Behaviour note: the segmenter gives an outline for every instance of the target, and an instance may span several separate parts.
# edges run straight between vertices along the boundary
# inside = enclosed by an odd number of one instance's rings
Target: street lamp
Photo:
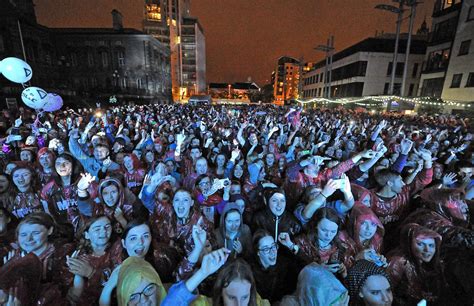
[[[407,1],[407,5],[410,6],[411,12],[410,16],[408,38],[405,56],[405,62],[402,81],[401,94],[403,96],[405,92],[406,82],[407,73],[408,69],[408,61],[410,53],[411,44],[413,27],[414,22],[416,14],[416,8],[417,4],[422,3],[415,0],[405,0]]]
[[[329,39],[327,40],[327,44],[325,45],[319,45],[315,48],[313,49],[320,51],[322,51],[326,53],[325,61],[324,84],[323,92],[323,96],[330,98],[331,96],[331,86],[332,70],[333,54],[335,49],[334,46],[334,36],[331,35]]]
[[[400,31],[403,15],[404,10],[403,8],[405,0],[392,0],[399,3],[399,7],[398,8],[394,6],[385,4],[380,4],[375,6],[376,10],[377,9],[388,11],[392,13],[396,13],[398,15],[396,25],[396,35],[394,52],[392,64],[391,78],[389,90],[389,94],[393,96],[396,69],[398,56],[398,50]],[[387,105],[387,111],[390,111],[391,105],[391,101],[389,101]]]

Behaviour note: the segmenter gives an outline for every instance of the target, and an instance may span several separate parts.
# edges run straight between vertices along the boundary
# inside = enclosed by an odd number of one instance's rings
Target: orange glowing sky
[[[388,12],[375,10],[374,5],[381,3],[392,4],[391,0],[191,0],[191,15],[198,18],[205,32],[207,57],[207,82],[227,82],[246,81],[249,76],[260,85],[267,83],[279,57],[285,55],[298,58],[303,57],[305,61],[322,59],[323,55],[312,49],[319,44],[324,44],[330,34],[334,34],[336,51],[349,46],[367,37],[375,35],[375,31],[394,32],[396,15]],[[141,29],[141,21],[143,10],[143,0],[35,0],[38,23],[52,27],[111,27],[111,10],[116,8],[123,14],[125,27]],[[432,12],[434,0],[425,0],[418,8],[415,29],[419,27],[425,16],[430,27],[430,16]],[[404,21],[403,31],[407,29],[408,20]]]

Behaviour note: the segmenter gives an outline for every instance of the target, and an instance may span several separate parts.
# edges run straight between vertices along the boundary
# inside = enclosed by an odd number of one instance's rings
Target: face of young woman
[[[154,160],[154,154],[151,152],[147,152],[145,156],[145,158],[148,163],[152,163]]]
[[[7,177],[3,175],[0,175],[0,193],[1,193],[5,192],[8,188],[9,185],[9,181]]]
[[[23,224],[19,227],[18,234],[18,242],[22,250],[27,253],[34,252],[38,255],[46,248],[48,239],[50,232],[45,226],[38,224]]]
[[[323,218],[318,224],[317,228],[318,232],[318,238],[320,246],[325,246],[332,242],[336,235],[337,235],[338,229],[338,225],[334,222],[330,221],[329,219]]]
[[[415,257],[422,261],[427,263],[431,261],[434,256],[436,252],[436,244],[434,239],[432,238],[427,238],[425,239],[413,239],[412,246],[412,251]]]
[[[228,212],[225,218],[225,229],[227,233],[235,233],[239,230],[241,222],[241,216],[239,212],[235,211]]]
[[[29,169],[20,169],[16,171],[15,171],[12,178],[14,183],[19,189],[23,188],[27,188],[30,186],[32,179],[32,175]]]
[[[45,154],[44,154],[39,157],[39,161],[40,165],[44,168],[51,168],[53,160],[51,154],[47,154],[49,153]]]
[[[361,289],[359,295],[363,300],[367,306],[388,306],[392,305],[393,299],[392,291],[390,285],[388,281],[384,276],[380,275],[373,275],[368,277]]]
[[[85,238],[90,241],[93,248],[98,247],[103,247],[107,245],[110,239],[112,232],[112,228],[110,220],[104,217],[100,218],[90,225],[89,229],[85,233]]]
[[[145,257],[149,249],[151,242],[151,232],[149,227],[145,224],[141,224],[129,230],[125,239],[122,239],[122,245],[126,250],[129,257],[134,256],[138,257],[143,258]]]
[[[129,300],[127,304],[129,306],[141,305],[145,306],[154,306],[158,305],[158,285],[150,282],[144,278],[138,285],[131,295],[130,294]]]
[[[240,280],[236,279],[231,282],[228,286],[223,289],[222,294],[224,306],[246,306],[249,304],[251,292],[251,284],[246,280]]]
[[[234,169],[234,176],[239,179],[243,176],[243,169],[240,165],[236,165]]]
[[[175,194],[173,200],[173,207],[176,214],[178,218],[186,218],[189,216],[190,210],[194,202],[193,201],[190,194],[186,192],[180,191]]]
[[[112,207],[117,204],[117,203],[119,199],[119,191],[116,185],[111,185],[104,188],[103,188],[102,192],[102,196],[106,205],[110,207]]]
[[[72,168],[73,166],[71,162],[64,158],[60,157],[56,159],[55,164],[55,169],[59,176],[63,177],[66,176],[70,176],[72,173]]]
[[[284,195],[280,193],[275,193],[269,200],[268,204],[271,211],[275,216],[280,216],[284,213],[286,205],[286,200],[285,195]]]
[[[201,179],[201,180],[198,184],[199,188],[203,194],[208,192],[210,190],[211,186],[211,181],[209,177],[205,177]]]
[[[123,164],[125,168],[129,171],[133,171],[134,167],[133,166],[133,160],[130,156],[126,156],[125,155]]]
[[[216,158],[216,163],[218,167],[224,167],[225,165],[225,156],[221,155],[218,155]]]
[[[265,267],[273,266],[276,264],[277,258],[277,254],[278,248],[277,250],[277,245],[274,240],[271,236],[265,236],[260,239],[258,246],[258,251],[257,253],[262,265]]]
[[[267,154],[266,157],[266,162],[267,166],[273,166],[275,162],[275,156],[272,154]]]
[[[366,219],[360,224],[359,235],[359,239],[362,241],[366,240],[370,240],[375,234],[377,229],[377,224],[374,222],[370,220]]]
[[[33,156],[31,152],[26,150],[20,152],[20,160],[23,161],[32,162],[33,158]]]

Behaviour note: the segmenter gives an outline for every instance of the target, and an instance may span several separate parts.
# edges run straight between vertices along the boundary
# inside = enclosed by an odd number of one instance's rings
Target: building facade
[[[461,4],[455,38],[452,44],[451,53],[448,67],[441,97],[444,100],[469,101],[474,101],[474,13],[474,0],[464,0]]]
[[[206,56],[204,31],[196,18],[192,18],[188,17],[183,19],[181,45],[182,43],[182,71],[183,69],[182,77],[183,81],[182,86],[184,89],[181,93],[182,98],[201,93],[206,92]]]
[[[21,4],[25,5],[28,1],[16,1],[1,0],[3,9],[0,15],[0,58],[13,56],[23,59],[23,54],[20,36],[20,28],[24,44],[26,60],[33,68],[33,77],[30,84],[61,95],[66,103],[87,100],[94,103],[107,100],[114,94],[119,101],[135,101],[162,102],[171,100],[171,86],[169,52],[165,46],[152,36],[137,30],[123,28],[121,15],[117,10],[112,11],[113,28],[48,28],[36,23],[36,19],[31,18],[31,11],[27,16]],[[22,87],[0,77],[0,85],[3,97],[19,97]]]
[[[206,89],[206,77],[205,42],[204,32],[197,19],[190,17],[190,0],[145,0],[143,27],[144,32],[152,35],[162,42],[169,48],[170,52],[171,74],[173,99],[177,101],[198,93],[203,93]]]
[[[284,104],[285,102],[299,97],[299,89],[300,69],[302,68],[299,60],[292,57],[287,56],[279,57],[276,68],[272,73],[272,81],[274,93],[274,103],[280,105]]]
[[[388,94],[393,63],[393,54],[395,43],[395,35],[385,34],[380,36],[368,38],[333,55],[333,60],[331,78],[330,83],[331,97],[357,97],[371,95],[381,95]],[[408,69],[405,96],[412,96],[416,95],[421,67],[426,49],[426,36],[413,35],[408,62]],[[324,97],[326,61],[324,60],[313,65],[310,71],[305,73],[302,78],[303,86],[302,98],[306,99],[320,97]],[[395,74],[394,94],[400,95],[407,41],[407,34],[402,34],[400,38],[397,63]]]

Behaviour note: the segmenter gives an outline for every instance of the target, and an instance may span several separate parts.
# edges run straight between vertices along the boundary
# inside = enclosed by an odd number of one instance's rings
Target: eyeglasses
[[[268,255],[269,254],[272,252],[276,252],[277,251],[279,247],[277,243],[273,243],[270,247],[268,247],[260,249],[258,250],[264,254]]]
[[[140,293],[135,293],[131,295],[130,296],[128,305],[138,305],[141,301],[142,294],[143,295],[146,297],[150,297],[157,291],[158,285],[153,283],[149,285]]]
[[[208,181],[202,181],[197,185],[200,186],[210,186],[211,183]]]

